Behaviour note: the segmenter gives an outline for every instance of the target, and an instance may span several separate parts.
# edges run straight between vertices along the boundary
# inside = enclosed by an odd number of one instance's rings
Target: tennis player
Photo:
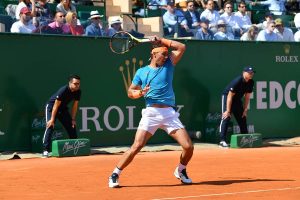
[[[150,38],[151,42],[159,47],[152,49],[151,53],[150,64],[139,69],[136,73],[128,90],[128,97],[134,99],[144,97],[146,104],[146,108],[142,110],[142,116],[136,133],[134,142],[129,150],[125,152],[123,156],[116,166],[112,174],[109,178],[109,187],[114,188],[119,186],[119,177],[123,169],[129,165],[139,151],[144,147],[147,142],[155,133],[158,128],[160,128],[164,130],[182,146],[182,151],[179,164],[176,168],[174,174],[176,178],[180,179],[183,184],[191,184],[192,180],[187,176],[186,167],[192,156],[194,147],[188,134],[183,125],[179,119],[179,114],[175,109],[175,96],[172,85],[174,69],[174,67],[182,57],[185,51],[185,45],[179,42],[154,36]],[[170,55],[168,49],[170,49]]]

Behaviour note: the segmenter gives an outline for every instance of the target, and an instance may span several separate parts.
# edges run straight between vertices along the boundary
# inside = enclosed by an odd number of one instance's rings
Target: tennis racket
[[[141,43],[146,43],[150,42],[150,39],[139,39],[133,36],[129,33],[125,31],[119,31],[121,32],[116,32],[110,39],[110,47],[111,51],[117,54],[123,54],[129,51],[134,47],[140,44]]]

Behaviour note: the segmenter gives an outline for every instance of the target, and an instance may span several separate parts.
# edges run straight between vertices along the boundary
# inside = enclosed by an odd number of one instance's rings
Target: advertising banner
[[[43,116],[45,105],[51,95],[68,82],[68,75],[77,73],[81,78],[82,95],[77,116],[77,128],[79,137],[88,138],[93,146],[127,145],[132,143],[141,115],[141,111],[145,105],[143,99],[132,100],[127,97],[127,90],[137,69],[148,64],[151,48],[149,44],[140,45],[128,53],[121,55],[113,54],[109,48],[109,38],[104,38],[61,36],[48,36],[9,34],[0,34],[1,65],[0,82],[0,151],[9,150],[30,150],[33,138],[42,137],[44,124],[40,120]],[[255,83],[248,113],[248,124],[249,132],[261,133],[263,138],[286,137],[300,136],[299,115],[300,93],[299,79],[300,73],[300,43],[289,43],[243,42],[180,40],[188,46],[185,54],[175,68],[173,84],[176,96],[177,110],[180,114],[180,118],[188,131],[199,131],[203,134],[210,131],[216,131],[221,115],[221,95],[223,90],[232,79],[241,74],[244,67],[249,65],[255,67],[257,72],[254,77]],[[148,143],[161,143],[172,142],[171,138],[163,131],[159,131]],[[239,133],[239,129],[233,119],[232,133]],[[63,130],[59,122],[55,122],[59,133]]]

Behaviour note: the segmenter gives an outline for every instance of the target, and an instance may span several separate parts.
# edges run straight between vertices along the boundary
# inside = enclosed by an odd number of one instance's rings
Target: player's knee
[[[136,143],[132,145],[131,149],[132,153],[136,154],[137,153],[142,149],[144,145],[140,143]]]
[[[184,145],[183,144],[183,149],[188,152],[192,152],[194,149],[194,145],[192,143],[188,142]]]

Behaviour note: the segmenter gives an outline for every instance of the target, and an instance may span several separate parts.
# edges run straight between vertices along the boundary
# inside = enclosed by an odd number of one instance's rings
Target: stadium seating
[[[5,10],[4,6],[0,4],[0,14],[5,14]]]
[[[5,26],[5,32],[10,32],[10,29],[12,25],[14,22],[14,20],[12,19],[13,18],[7,15],[0,14],[0,24],[4,24]]]
[[[17,0],[2,0],[2,3],[4,8],[9,4],[17,4],[20,2]]]
[[[294,15],[279,15],[281,16],[276,16],[275,19],[278,18],[282,19],[282,20],[284,24],[284,26],[289,27],[295,26],[294,25]]]

